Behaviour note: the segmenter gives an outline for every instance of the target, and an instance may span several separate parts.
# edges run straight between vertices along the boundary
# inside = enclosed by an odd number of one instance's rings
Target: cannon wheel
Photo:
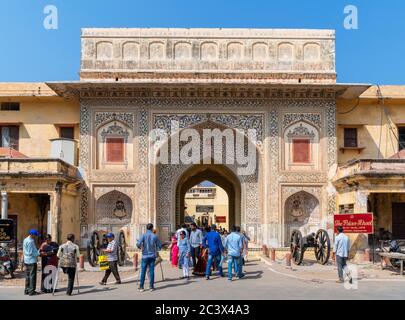
[[[315,239],[315,255],[318,263],[324,265],[328,262],[330,255],[330,251],[331,247],[330,240],[329,236],[326,230],[320,229],[319,229],[316,234]]]
[[[126,258],[126,245],[125,236],[123,231],[120,231],[118,239],[118,264],[119,266],[123,266]]]
[[[97,231],[94,231],[91,236],[90,240],[87,246],[87,255],[89,264],[94,268],[97,264],[98,257],[100,252],[100,240],[99,235]]]
[[[293,230],[292,234],[291,235],[291,241],[290,248],[292,261],[297,265],[300,265],[302,262],[304,254],[303,240],[301,232],[298,230]]]

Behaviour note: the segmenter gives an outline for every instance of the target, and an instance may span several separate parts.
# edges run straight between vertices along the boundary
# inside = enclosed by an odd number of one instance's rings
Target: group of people
[[[51,272],[57,272],[59,266],[62,270],[67,275],[68,279],[68,283],[66,291],[66,295],[72,295],[76,274],[77,262],[80,255],[79,246],[74,243],[76,237],[72,234],[67,234],[67,242],[59,246],[57,243],[52,241],[52,236],[48,234],[38,250],[36,243],[39,232],[33,228],[23,242],[23,249],[24,263],[26,275],[25,289],[24,294],[32,296],[40,293],[36,291],[37,277],[37,269],[38,257],[41,257],[41,267],[42,271],[41,282],[41,293],[52,293],[55,288],[54,277],[48,277]],[[108,242],[108,247],[102,250],[107,256],[109,267],[105,272],[105,275],[100,284],[105,285],[112,272],[116,279],[116,284],[120,284],[121,282],[117,267],[118,257],[118,246],[114,239],[114,234],[108,232],[107,236]]]
[[[38,257],[41,257],[42,276],[41,279],[41,289],[42,293],[52,293],[54,286],[53,280],[47,280],[48,276],[48,272],[57,271],[58,266],[62,268],[63,272],[68,275],[67,295],[72,295],[75,276],[76,275],[77,259],[80,255],[79,247],[74,243],[75,239],[74,234],[69,234],[67,237],[67,242],[60,246],[55,242],[52,241],[52,236],[48,234],[38,250],[36,244],[36,240],[39,235],[38,231],[34,229],[29,231],[29,235],[23,240],[23,256],[26,275],[25,289],[24,294],[32,296],[40,293],[36,291],[37,275],[37,267]]]
[[[189,228],[185,223],[171,236],[170,255],[171,266],[182,269],[182,278],[188,280],[190,267],[193,267],[193,275],[204,276],[209,280],[213,270],[217,270],[220,276],[224,277],[223,264],[227,259],[228,267],[228,279],[232,281],[232,269],[238,278],[242,278],[244,275],[242,271],[248,251],[248,243],[250,239],[245,232],[241,232],[240,227],[236,226],[232,227],[230,234],[224,228],[217,229],[216,225],[208,226],[204,228],[198,228],[196,224],[192,223]]]
[[[224,230],[219,231],[215,225],[200,228],[193,222],[189,227],[184,224],[172,235],[170,247],[170,260],[172,266],[182,269],[182,279],[189,280],[189,270],[192,266],[194,275],[203,276],[209,280],[213,270],[218,272],[220,277],[224,277],[223,264],[227,260],[227,271],[228,280],[232,281],[233,271],[238,279],[244,277],[243,268],[248,250],[249,237],[236,226],[232,226],[230,234]],[[67,235],[67,242],[59,246],[48,234],[38,250],[36,240],[39,235],[37,230],[32,229],[24,240],[23,247],[24,262],[26,273],[25,294],[30,296],[39,294],[36,290],[37,276],[37,259],[41,257],[42,271],[41,292],[46,293],[53,292],[54,284],[50,286],[46,279],[48,275],[46,266],[61,267],[63,271],[68,277],[67,295],[72,295],[78,259],[80,255],[79,247],[74,242],[76,237],[72,234]],[[149,223],[146,231],[137,242],[137,247],[142,250],[141,271],[139,286],[139,291],[143,293],[146,273],[149,268],[149,284],[150,290],[154,291],[154,272],[156,260],[159,256],[159,252],[162,248],[161,242],[154,231],[153,224]],[[352,279],[346,265],[349,243],[347,236],[343,232],[343,227],[338,227],[338,234],[335,239],[333,256],[336,260],[338,268],[339,282],[344,282],[343,273],[348,274],[350,283]],[[107,233],[108,246],[101,250],[107,255],[108,267],[100,284],[105,286],[111,273],[115,276],[116,284],[121,284],[120,276],[118,270],[118,247],[113,233]]]

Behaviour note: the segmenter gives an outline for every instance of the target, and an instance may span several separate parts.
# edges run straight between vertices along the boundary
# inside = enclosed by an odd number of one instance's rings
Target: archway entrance
[[[187,192],[193,187],[205,181],[209,181],[223,189],[226,193],[228,197],[228,207],[227,224],[228,228],[233,225],[241,225],[241,188],[239,180],[231,170],[224,165],[209,164],[211,165],[194,165],[184,172],[178,181],[176,189],[176,215],[175,220],[177,225],[181,224],[185,222],[185,212],[186,208],[185,203],[185,197]],[[211,219],[211,223],[216,223],[215,220]],[[208,217],[208,222],[210,221]]]

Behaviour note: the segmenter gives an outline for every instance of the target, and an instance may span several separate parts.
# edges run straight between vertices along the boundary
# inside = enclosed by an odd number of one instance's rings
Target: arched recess
[[[133,207],[132,201],[130,197],[123,193],[117,190],[113,190],[98,198],[96,204],[96,213],[95,218],[96,224],[96,229],[101,229],[117,233],[120,229],[131,222]]]
[[[241,188],[240,181],[232,171],[224,165],[205,165],[193,165],[182,174],[177,183],[176,192],[176,214],[175,221],[176,225],[183,223],[184,219],[185,197],[186,192],[192,187],[206,180],[210,181],[225,190],[228,196],[229,206],[229,226],[236,225],[241,225]]]
[[[318,230],[320,223],[320,202],[315,196],[305,191],[300,191],[288,197],[285,202],[284,209],[285,242],[288,247],[292,231],[296,229],[300,230],[303,236],[307,235]]]

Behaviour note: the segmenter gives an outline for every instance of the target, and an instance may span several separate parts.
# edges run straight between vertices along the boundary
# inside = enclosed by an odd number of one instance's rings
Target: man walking
[[[347,270],[347,265],[346,263],[348,255],[349,249],[349,240],[347,236],[343,233],[343,229],[342,225],[337,227],[338,234],[335,238],[334,246],[333,251],[333,259],[337,258],[336,259],[336,264],[337,262],[339,281],[338,279],[337,283],[344,283],[344,278],[343,271],[349,278],[349,283],[352,283],[352,278],[350,274]]]
[[[142,250],[141,273],[139,291],[142,292],[144,291],[144,285],[146,273],[147,268],[149,268],[149,272],[150,290],[153,291],[154,289],[154,275],[155,261],[161,248],[161,243],[159,239],[153,232],[153,224],[149,223],[146,228],[148,229],[137,242],[137,247]]]
[[[107,248],[102,250],[103,252],[107,253],[107,260],[109,264],[109,269],[106,270],[105,273],[103,280],[99,283],[102,285],[106,285],[108,278],[112,272],[116,280],[115,284],[121,284],[120,275],[119,277],[118,268],[118,245],[115,240],[115,237],[113,233],[109,233],[106,235],[108,242]]]
[[[205,276],[208,281],[211,273],[211,267],[214,259],[215,259],[215,263],[218,267],[219,275],[223,278],[223,272],[221,264],[220,265],[221,260],[221,256],[224,251],[220,235],[216,230],[216,225],[213,223],[211,231],[206,234],[202,241],[203,247],[206,248],[208,247],[208,260],[206,268]]]
[[[76,273],[77,264],[77,260],[80,255],[80,251],[78,246],[74,242],[76,237],[72,234],[68,234],[66,243],[60,246],[57,255],[60,260],[59,265],[62,269],[64,273],[68,275],[68,284],[66,294],[71,297],[74,285],[74,281]]]
[[[242,256],[243,248],[243,241],[242,236],[235,231],[237,230],[234,225],[231,229],[231,233],[226,237],[224,247],[225,247],[225,251],[228,255],[228,280],[232,282],[232,266],[238,278],[242,278],[244,276],[240,267],[241,262],[240,261]]]
[[[190,239],[191,251],[191,255],[194,269],[197,264],[197,258],[199,261],[201,252],[202,242],[203,237],[202,232],[199,228],[198,230],[196,223],[193,222],[191,225]]]
[[[39,294],[36,290],[37,274],[37,259],[40,253],[36,246],[35,241],[39,234],[37,230],[31,229],[29,232],[29,236],[24,239],[23,244],[23,249],[24,263],[26,271],[26,276],[25,289],[24,293],[31,296]]]

